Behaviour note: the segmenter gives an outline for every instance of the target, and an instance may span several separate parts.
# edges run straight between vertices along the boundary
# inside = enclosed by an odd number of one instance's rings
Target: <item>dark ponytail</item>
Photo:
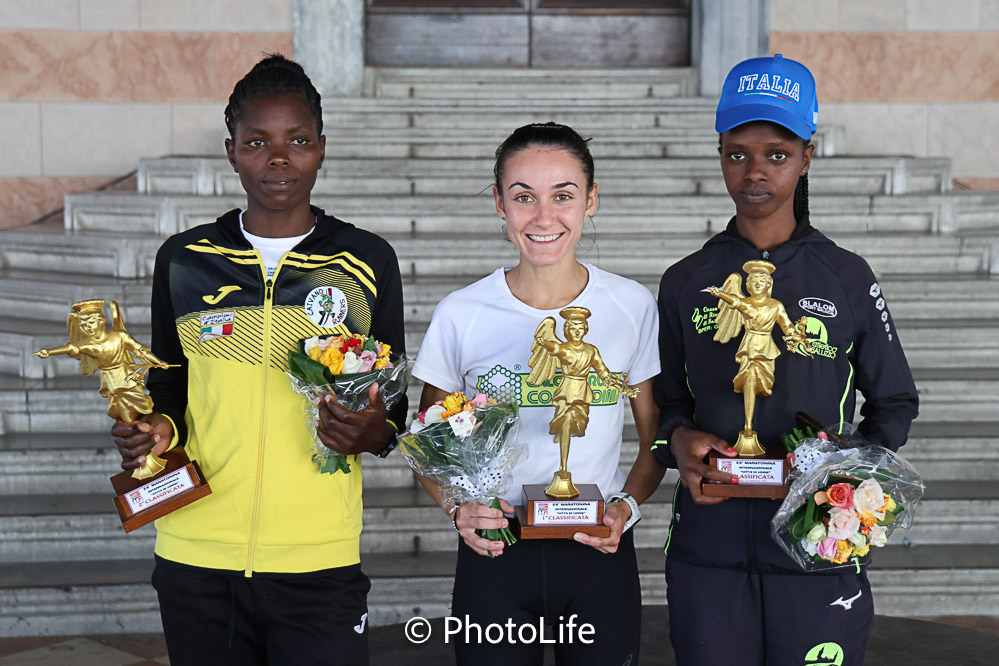
[[[297,63],[279,54],[271,54],[261,60],[235,85],[224,112],[226,125],[231,138],[235,138],[235,128],[241,117],[246,102],[251,100],[289,94],[301,95],[315,118],[318,126],[318,133],[322,134],[323,123],[322,116],[321,97],[302,67]]]

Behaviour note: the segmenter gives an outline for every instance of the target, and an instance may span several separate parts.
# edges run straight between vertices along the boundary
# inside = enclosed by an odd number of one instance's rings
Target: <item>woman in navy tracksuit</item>
[[[730,664],[861,664],[874,613],[865,568],[805,573],[771,540],[769,523],[780,503],[775,500],[703,497],[699,489],[701,479],[737,484],[733,476],[708,467],[702,460],[711,448],[729,457],[745,417],[743,396],[732,390],[740,335],[723,345],[713,340],[719,300],[705,292],[750,261],[765,260],[773,264],[773,297],[783,303],[791,320],[805,318],[814,357],[783,351],[776,360],[773,394],[756,401],[754,425],[762,444],[775,443],[794,427],[794,413],[803,410],[824,423],[853,422],[857,389],[865,396],[858,429],[868,441],[896,450],[904,444],[918,405],[915,386],[877,278],[862,258],[840,248],[808,223],[807,180],[818,108],[813,77],[804,65],[778,56],[745,60],[728,73],[716,118],[722,169],[728,191],[736,204],[736,214],[727,227],[696,252],[666,270],[659,291],[661,373],[654,390],[663,416],[654,452],[664,464],[680,469],[682,486],[677,486],[665,560],[671,637],[678,663],[723,666]]]

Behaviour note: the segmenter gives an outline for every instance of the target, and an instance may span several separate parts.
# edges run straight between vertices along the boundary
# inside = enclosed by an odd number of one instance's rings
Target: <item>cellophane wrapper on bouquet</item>
[[[332,394],[347,409],[356,412],[365,411],[370,405],[369,390],[373,383],[379,383],[378,393],[388,410],[395,406],[407,390],[413,361],[404,355],[393,355],[389,347],[367,336],[329,335],[301,340],[289,353],[289,376],[293,390],[309,402],[305,414],[310,430],[315,430],[315,424],[319,419],[319,410],[316,400]],[[313,460],[323,473],[350,472],[350,456],[339,454],[326,447],[316,435],[313,444]]]
[[[493,401],[478,393],[470,400],[462,392],[455,392],[422,412],[412,423],[409,431],[399,436],[399,448],[414,471],[433,480],[438,484],[445,507],[450,508],[462,503],[471,503],[500,508],[499,498],[510,489],[513,469],[528,457],[528,445],[519,438],[518,405]],[[508,528],[482,531],[484,538],[503,541],[511,545],[515,540]]]
[[[793,481],[788,495],[771,521],[771,534],[780,547],[806,571],[861,567],[861,558],[869,557],[872,548],[883,547],[897,527],[909,528],[913,523],[916,505],[923,496],[925,487],[919,474],[901,455],[881,446],[867,444],[854,436],[847,445],[851,448],[841,448],[827,439],[806,439],[794,450],[795,466],[791,474]]]

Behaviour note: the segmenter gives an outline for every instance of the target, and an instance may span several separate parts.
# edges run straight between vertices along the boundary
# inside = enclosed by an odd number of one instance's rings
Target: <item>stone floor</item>
[[[909,620],[898,618],[878,617],[868,651],[868,664],[905,664],[912,666],[947,663],[968,666],[994,664],[995,650],[999,649],[999,616],[950,616]],[[161,634],[122,634],[97,636],[0,638],[0,666],[160,666],[169,664],[165,642]],[[450,663],[450,649],[431,641],[422,646],[409,645],[404,641],[402,626],[374,628],[371,636],[372,666],[404,666],[411,663]],[[666,645],[666,634],[647,631],[643,639],[643,663],[673,665],[671,652]],[[664,607],[649,607],[644,615],[646,624],[663,626],[667,617]],[[947,659],[943,662],[939,653],[927,653],[927,643],[947,651]],[[895,659],[891,656],[895,646],[911,646],[914,655],[894,653]],[[554,663],[549,653],[546,665]],[[967,651],[958,656],[957,650]]]

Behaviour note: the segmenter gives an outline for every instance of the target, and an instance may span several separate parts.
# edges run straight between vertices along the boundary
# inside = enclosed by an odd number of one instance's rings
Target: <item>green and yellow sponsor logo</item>
[[[805,666],[841,666],[845,658],[845,654],[841,646],[833,642],[827,642],[816,645],[806,653],[804,662]]]
[[[702,307],[695,307],[691,316],[691,320],[694,325],[696,333],[699,334],[717,330],[716,318],[718,313],[718,306],[704,306]]]
[[[527,383],[527,378],[530,373],[518,372],[520,366],[515,366],[514,370],[497,365],[478,378],[475,386],[478,391],[498,400],[513,402],[522,408],[537,407],[551,407],[555,391],[563,379],[562,372],[557,372],[551,381],[535,385]],[[591,406],[605,406],[617,404],[620,395],[616,388],[608,387],[595,373],[589,372],[587,380],[594,397]],[[621,373],[615,373],[619,378]]]
[[[838,351],[838,347],[830,345],[828,341],[828,331],[823,321],[813,317],[806,317],[806,336],[811,343],[812,351],[815,356],[830,358],[835,358]],[[795,351],[799,354],[806,355],[804,349],[799,346]]]

